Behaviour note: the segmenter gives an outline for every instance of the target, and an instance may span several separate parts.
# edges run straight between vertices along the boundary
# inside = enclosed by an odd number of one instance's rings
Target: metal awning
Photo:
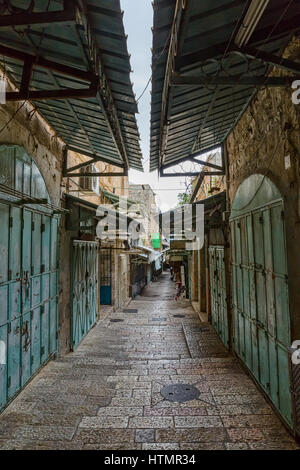
[[[222,215],[226,210],[226,191],[223,191],[216,194],[191,204],[191,213],[187,215],[184,219],[188,226],[195,230],[196,224],[197,211],[196,209],[197,205],[204,205],[204,230],[207,231],[207,230],[221,226],[223,223]],[[174,239],[180,240],[185,240],[183,229],[180,233],[176,232],[175,222],[176,218],[181,213],[183,218],[184,211],[184,206],[180,206],[164,213],[159,215],[160,228],[163,232],[164,227],[163,226],[164,220],[170,222],[170,236],[171,244]]]
[[[150,170],[160,169],[163,176],[163,168],[175,165],[184,159],[193,158],[222,144],[236,124],[259,87],[266,86],[290,86],[293,80],[300,76],[300,64],[286,59],[282,59],[282,53],[293,33],[300,30],[300,1],[281,0],[154,0],[153,56],[152,65],[153,74],[151,124],[151,147]],[[280,73],[270,77],[270,71],[274,65],[286,71],[293,72],[293,76]]]
[[[9,0],[1,3],[0,14],[0,46],[1,64],[19,91],[7,93],[7,101],[32,101],[43,116],[67,145],[69,149],[90,157],[88,164],[99,160],[126,169],[130,167],[142,171],[141,153],[136,118],[137,106],[130,79],[130,61],[119,0]]]
[[[66,207],[69,213],[67,216],[66,226],[68,231],[74,231],[78,230],[82,232],[89,232],[91,231],[96,234],[96,227],[99,221],[101,221],[107,215],[111,215],[116,218],[117,232],[121,222],[126,223],[126,227],[134,220],[128,216],[123,214],[116,210],[110,208],[105,205],[98,205],[81,198],[76,197],[66,193],[63,194],[66,202]],[[99,215],[99,210],[100,210],[105,215]]]

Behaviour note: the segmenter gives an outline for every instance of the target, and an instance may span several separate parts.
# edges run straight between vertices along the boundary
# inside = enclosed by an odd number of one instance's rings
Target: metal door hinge
[[[40,313],[43,314],[45,313],[45,307],[43,304],[40,308]]]
[[[32,231],[36,230],[35,229],[35,223],[33,220],[31,226]]]
[[[7,380],[7,387],[10,388],[11,386],[11,377],[9,376]]]
[[[8,323],[8,334],[12,333],[11,332],[11,323]]]
[[[34,362],[34,357],[35,356],[31,355],[31,359],[30,360],[32,366]]]
[[[42,264],[41,267],[41,273],[44,273],[45,271],[45,264]]]
[[[41,232],[45,232],[45,224],[41,224]]]
[[[13,217],[9,217],[9,227],[12,228],[13,226]]]
[[[41,348],[41,356],[43,356],[45,352],[45,348],[43,345]]]

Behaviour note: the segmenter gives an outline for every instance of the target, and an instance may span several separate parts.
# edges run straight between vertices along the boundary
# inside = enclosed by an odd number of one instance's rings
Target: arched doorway
[[[0,342],[1,346],[0,369],[0,410],[6,406],[40,368],[57,350],[57,339],[58,323],[57,319],[58,285],[58,233],[59,217],[53,213],[50,204],[50,198],[43,178],[37,166],[23,148],[18,146],[0,146],[0,313]]]
[[[292,426],[292,403],[290,389],[289,357],[288,350],[291,344],[289,302],[287,260],[285,234],[284,207],[282,196],[271,180],[262,175],[254,174],[245,180],[237,191],[232,208],[231,217],[232,252],[232,270],[234,342],[235,352],[246,365],[269,397],[288,425]]]

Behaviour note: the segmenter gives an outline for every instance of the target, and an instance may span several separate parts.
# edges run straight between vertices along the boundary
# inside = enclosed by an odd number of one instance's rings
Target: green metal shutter
[[[229,344],[228,317],[226,285],[226,280],[224,254],[224,246],[210,246],[209,249],[210,284],[211,300],[211,305],[212,323],[224,345],[228,348]]]
[[[253,175],[240,187],[233,205],[231,220],[233,265],[234,346],[237,354],[250,370],[285,420],[292,427],[292,405],[290,389],[289,360],[288,349],[291,344],[287,264],[283,202],[277,190],[270,180],[259,175]]]
[[[91,328],[96,322],[98,309],[97,305],[98,299],[98,244],[95,242],[73,241],[72,260],[72,314],[71,319],[72,341],[72,348],[74,351]]]
[[[45,208],[37,205],[31,207],[18,207],[8,202],[0,204],[0,322],[0,409],[3,409],[28,382],[33,375],[57,352],[57,334],[58,274],[57,247],[59,218],[45,212]],[[25,194],[43,197],[48,196],[45,183],[35,164],[22,148],[15,146],[6,147],[2,145],[0,152],[5,161],[5,168],[1,168],[1,172],[5,170],[11,177],[6,181],[9,186],[25,192]]]

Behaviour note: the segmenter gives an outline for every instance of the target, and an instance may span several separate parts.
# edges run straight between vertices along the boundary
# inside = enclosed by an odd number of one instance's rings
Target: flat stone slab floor
[[[297,449],[298,447],[263,396],[235,358],[227,352],[211,326],[201,322],[187,300],[174,301],[175,285],[166,273],[146,288],[143,294],[130,303],[127,309],[137,309],[137,312],[109,312],[85,338],[75,352],[48,364],[43,369],[0,416],[0,449],[20,449],[53,450],[57,449],[146,450],[192,450]],[[169,387],[170,393],[180,393],[180,402],[162,395],[161,390],[167,385],[183,384],[187,387]],[[110,322],[120,318],[123,322]]]

